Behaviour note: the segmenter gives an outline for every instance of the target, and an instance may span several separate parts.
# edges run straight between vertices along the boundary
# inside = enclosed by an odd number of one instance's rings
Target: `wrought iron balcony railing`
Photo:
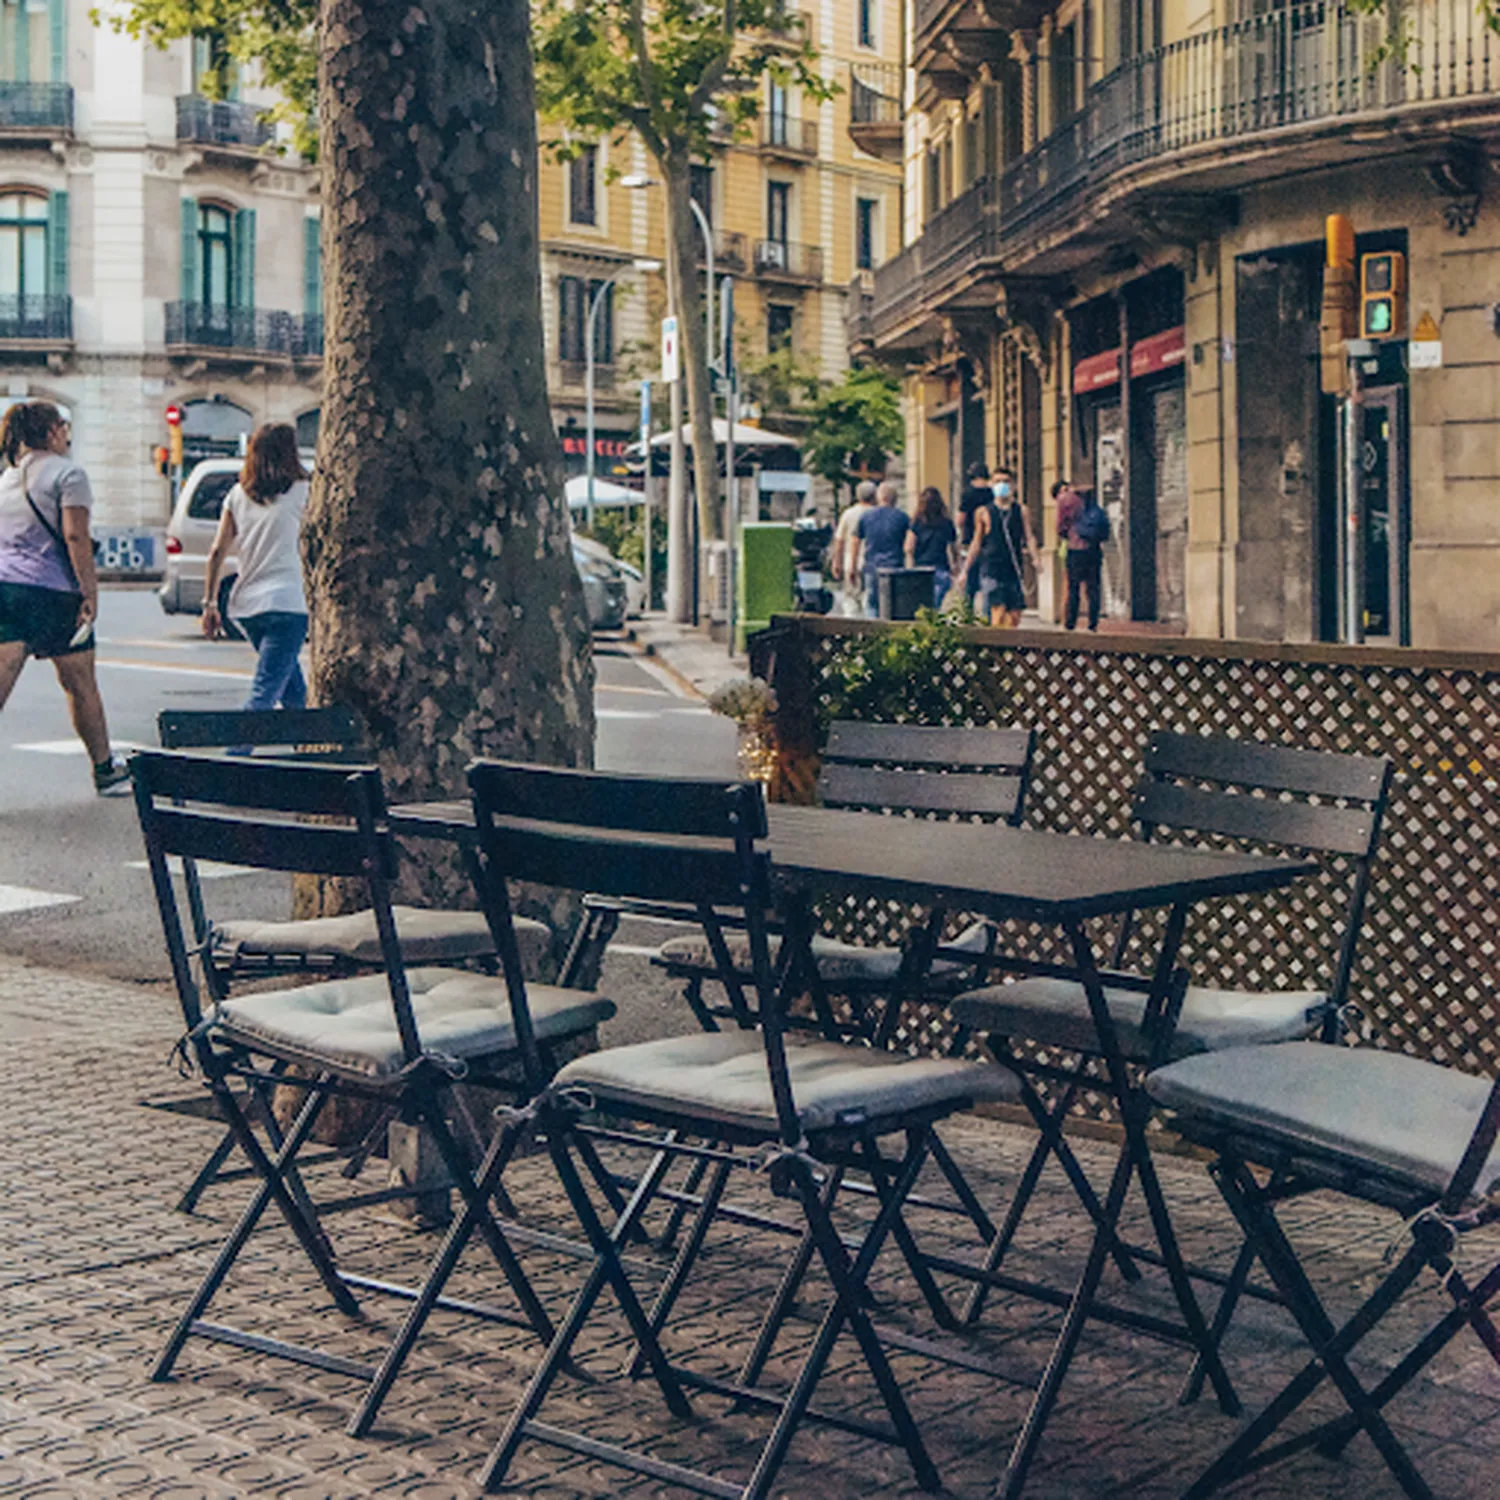
[[[289,358],[321,357],[323,342],[323,318],[318,314],[299,315],[277,310],[235,307],[179,301],[165,304],[165,341],[168,347],[223,351],[240,355],[278,355]]]
[[[6,81],[0,81],[0,130],[35,132],[55,131],[71,133],[73,126],[73,88],[65,83],[43,83]]]
[[[850,63],[850,86],[849,91],[851,123],[857,125],[900,125],[902,121],[902,70],[893,64],[857,62]]]
[[[760,140],[762,149],[768,153],[798,159],[815,159],[819,149],[818,124],[816,120],[803,119],[779,113],[768,113],[760,117]]]
[[[212,100],[194,93],[176,98],[177,140],[204,145],[260,150],[274,139],[274,127],[263,118],[263,111],[257,106],[228,101]]]
[[[757,275],[765,279],[812,284],[823,280],[823,256],[821,247],[774,239],[762,239],[755,242],[754,270]]]
[[[64,295],[0,295],[0,342],[28,342],[61,344],[72,342],[72,308],[71,297]]]
[[[743,271],[747,265],[746,236],[740,232],[717,230],[713,234],[715,270],[734,270]],[[696,253],[698,265],[703,265],[706,259],[702,240],[700,235],[696,242]]]

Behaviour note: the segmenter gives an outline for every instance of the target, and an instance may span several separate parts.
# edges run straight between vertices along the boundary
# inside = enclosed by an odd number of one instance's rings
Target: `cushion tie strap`
[[[804,1134],[795,1144],[789,1146],[779,1142],[766,1148],[754,1170],[768,1174],[772,1193],[779,1197],[786,1198],[793,1196],[795,1191],[792,1175],[794,1164],[800,1164],[811,1179],[816,1181],[822,1165],[812,1154],[807,1138]]]

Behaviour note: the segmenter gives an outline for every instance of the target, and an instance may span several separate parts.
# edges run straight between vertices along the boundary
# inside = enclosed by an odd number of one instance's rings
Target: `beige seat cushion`
[[[574,1060],[559,1072],[556,1085],[585,1087],[602,1107],[634,1105],[775,1136],[778,1131],[762,1037],[759,1032],[733,1031],[681,1036],[599,1051]],[[902,1055],[854,1045],[800,1037],[787,1037],[788,1072],[802,1127],[809,1132],[855,1125],[930,1106],[951,1104],[955,1109],[982,1102],[1013,1101],[1019,1097],[1018,1081],[1010,1071],[993,1065]]]
[[[384,974],[322,982],[297,988],[231,998],[217,1006],[215,1034],[290,1061],[375,1080],[391,1077],[405,1065],[388,985]],[[419,1038],[425,1051],[464,1060],[516,1050],[516,1041],[506,984],[503,978],[439,968],[410,969],[407,975]],[[579,1033],[615,1015],[614,1003],[591,992],[528,984],[527,993],[537,1038],[543,1041]]]
[[[1189,986],[1170,1050],[1173,1058],[1243,1046],[1307,1039],[1317,1034],[1328,997],[1317,991],[1254,993]],[[1084,988],[1073,980],[1035,976],[966,993],[949,1003],[952,1016],[962,1025],[982,1033],[1015,1037],[1077,1051],[1098,1052],[1098,1040]],[[1149,1052],[1141,1032],[1147,996],[1139,992],[1106,987],[1105,994],[1126,1057],[1145,1061]]]
[[[372,909],[344,915],[285,922],[235,921],[216,927],[216,949],[226,956],[340,959],[351,964],[378,965],[382,962],[378,933]],[[453,962],[494,954],[495,947],[482,912],[425,909],[399,905],[392,910],[404,960],[409,964]],[[523,958],[528,964],[538,959],[551,939],[545,924],[517,917],[516,931]]]
[[[1439,1193],[1446,1188],[1466,1148],[1491,1091],[1491,1081],[1392,1051],[1301,1043],[1234,1049],[1176,1061],[1150,1074],[1145,1087],[1157,1103],[1181,1115],[1271,1138],[1275,1142],[1385,1173],[1422,1190]],[[1477,1178],[1476,1193],[1493,1199],[1500,1190],[1500,1150],[1497,1146]]]
[[[898,974],[904,953],[899,947],[855,945],[820,935],[813,937],[813,951],[821,977],[827,984],[854,983],[874,985],[889,984]],[[670,939],[659,948],[655,961],[666,967],[711,974],[716,968],[707,938],[700,932]],[[739,977],[750,978],[749,936],[742,930],[728,930],[723,936]],[[979,923],[959,937],[950,947],[972,947],[974,952],[983,953],[983,927]],[[957,972],[960,966],[941,959],[932,968],[933,975]],[[781,937],[773,933],[768,940],[773,965],[780,953]]]

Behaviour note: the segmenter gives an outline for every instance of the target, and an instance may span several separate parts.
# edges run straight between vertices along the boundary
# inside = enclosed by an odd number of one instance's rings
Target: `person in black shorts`
[[[105,796],[129,791],[129,769],[111,750],[105,714],[95,675],[93,625],[98,613],[98,588],[89,523],[92,495],[86,474],[69,456],[70,427],[56,407],[46,402],[23,402],[10,407],[0,425],[0,456],[8,466],[0,474],[0,708],[6,703],[28,656],[51,659],[68,701],[73,725],[89,753],[96,791]]]

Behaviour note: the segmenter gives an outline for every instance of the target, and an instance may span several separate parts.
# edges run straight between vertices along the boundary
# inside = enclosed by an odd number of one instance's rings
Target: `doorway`
[[[1365,638],[1400,645],[1410,645],[1409,564],[1410,510],[1407,492],[1404,423],[1404,388],[1389,385],[1364,392],[1359,401],[1359,520],[1364,630]]]

